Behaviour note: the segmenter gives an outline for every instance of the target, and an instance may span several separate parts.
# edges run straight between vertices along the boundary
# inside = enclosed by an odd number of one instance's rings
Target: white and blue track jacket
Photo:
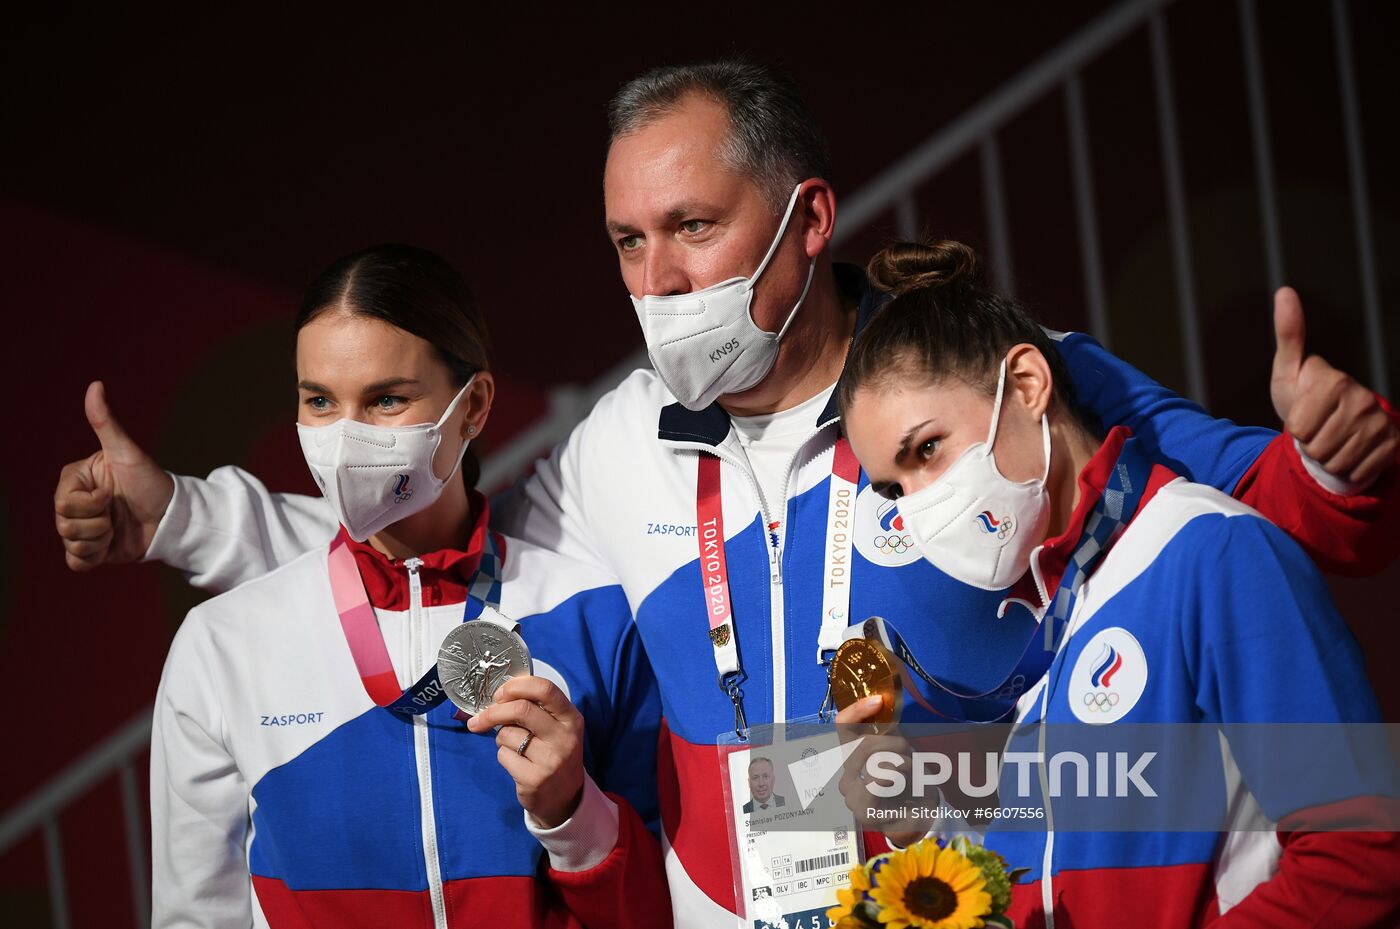
[[[492,734],[471,734],[447,702],[420,716],[401,715],[375,703],[359,675],[333,598],[325,546],[192,609],[171,646],[156,703],[152,748],[153,902],[155,927],[415,927],[441,929],[479,925],[587,929],[663,926],[669,913],[660,848],[643,821],[656,819],[654,764],[659,716],[655,685],[617,585],[549,551],[498,535],[500,609],[518,621],[538,675],[554,682],[576,705],[585,721],[585,785],[578,811],[564,824],[545,830],[523,813]],[[347,539],[399,685],[409,687],[434,665],[442,639],[460,623],[486,535],[485,500],[479,500],[479,524],[467,549],[428,553],[410,565]]]
[[[1344,818],[1321,811],[1370,802],[1394,790],[1395,772],[1377,727],[1347,730],[1339,724],[1377,724],[1379,713],[1356,641],[1334,609],[1326,583],[1298,545],[1247,505],[1152,463],[1139,443],[1116,428],[1079,476],[1080,500],[1065,532],[1034,551],[1031,572],[1012,594],[1040,611],[1076,562],[1075,548],[1103,497],[1118,492],[1109,479],[1121,468],[1142,498],[1124,527],[1087,551],[1108,553],[1088,571],[1048,672],[1019,700],[1017,726],[1007,750],[1040,755],[1027,799],[1016,796],[1014,765],[1002,768],[1002,807],[1031,805],[1046,813],[1032,828],[993,825],[985,844],[1031,874],[1014,889],[1011,916],[1021,929],[1046,926],[1276,929],[1394,925],[1400,914],[1400,833],[1377,831],[1327,831],[1307,824]],[[1126,780],[1093,782],[1092,764],[1079,771],[1061,760],[1117,755],[1142,760],[1150,794],[1135,800]],[[1323,774],[1313,754],[1331,752]],[[1352,821],[1387,824],[1393,814]]]

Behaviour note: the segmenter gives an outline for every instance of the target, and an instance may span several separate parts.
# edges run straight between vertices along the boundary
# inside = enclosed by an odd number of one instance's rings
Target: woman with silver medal
[[[871,259],[870,277],[893,296],[855,340],[839,390],[844,429],[874,488],[893,500],[922,555],[946,574],[974,587],[1007,592],[994,623],[1010,609],[1031,609],[1049,646],[1046,664],[1014,703],[1011,749],[1050,752],[1059,740],[1124,731],[1113,724],[1191,724],[1209,732],[1207,751],[1157,760],[1164,794],[1186,782],[1218,785],[1221,798],[1195,792],[1178,811],[1223,811],[1219,821],[1145,826],[1097,795],[1032,791],[1045,826],[1024,830],[992,818],[985,842],[1012,866],[1032,869],[1027,882],[1014,887],[1010,915],[1017,925],[1136,926],[1313,926],[1323,899],[1328,927],[1394,925],[1400,916],[1400,834],[1381,824],[1372,831],[1328,831],[1322,811],[1341,799],[1364,805],[1388,793],[1394,775],[1385,756],[1339,751],[1322,794],[1305,784],[1293,750],[1241,752],[1222,762],[1217,728],[1240,723],[1356,723],[1380,721],[1359,648],[1335,610],[1319,573],[1295,542],[1253,510],[1150,459],[1124,426],[1104,433],[1080,411],[1052,338],[1015,304],[984,285],[977,257],[960,242],[894,244]],[[844,705],[837,723],[867,723],[891,708],[878,693]],[[842,793],[860,788],[870,740],[853,754]],[[1009,764],[1000,779],[1000,813],[1018,804]],[[1330,863],[1365,860],[1366,868],[1335,869]],[[1283,290],[1281,313],[1297,297]]]
[[[477,467],[467,447],[484,429],[494,396],[484,323],[461,276],[442,259],[418,249],[390,244],[349,256],[325,271],[309,289],[296,322],[297,430],[308,467],[342,524],[331,544],[194,609],[172,644],[157,703],[152,752],[155,926],[655,926],[669,923],[670,909],[658,843],[644,824],[657,815],[653,771],[660,705],[624,598],[610,577],[488,529],[489,504],[474,488]]]

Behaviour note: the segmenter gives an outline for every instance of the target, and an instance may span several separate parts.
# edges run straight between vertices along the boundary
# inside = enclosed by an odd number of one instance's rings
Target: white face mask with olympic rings
[[[992,452],[1001,410],[1006,374],[1006,359],[1002,359],[992,419],[986,440],[969,446],[933,483],[896,501],[899,511],[923,557],[950,577],[985,590],[1005,590],[1027,571],[1032,550],[1043,540],[1049,518],[1049,496],[1046,486],[1050,465],[1051,445],[1047,413],[1041,417],[1045,466],[1042,477],[1019,483],[1008,480],[998,469]]]

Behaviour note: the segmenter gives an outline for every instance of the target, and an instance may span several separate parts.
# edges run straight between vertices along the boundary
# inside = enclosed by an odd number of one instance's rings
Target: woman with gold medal
[[[986,286],[973,252],[956,241],[891,245],[870,261],[870,276],[893,296],[855,340],[839,390],[845,433],[876,490],[893,499],[921,554],[948,575],[977,588],[1006,591],[1002,609],[1031,609],[1051,644],[1045,666],[1006,707],[1014,735],[1044,722],[1070,733],[1119,724],[1186,724],[1209,727],[1248,723],[1370,724],[1380,720],[1359,648],[1335,610],[1317,569],[1288,536],[1253,510],[1150,459],[1125,427],[1103,432],[1080,411],[1052,338],[1019,307]],[[1077,926],[1380,926],[1400,920],[1400,832],[1307,829],[1337,797],[1316,796],[1276,770],[1284,759],[1205,752],[1191,759],[1228,794],[1219,831],[1009,829],[993,819],[985,841],[1014,867],[1030,867],[1029,881],[1014,888],[1009,916],[1020,926],[1062,921]],[[919,686],[884,647],[863,641],[851,649],[840,724],[892,719],[890,692]],[[930,844],[895,876],[914,926],[973,926],[972,890],[939,883],[941,857]],[[1383,791],[1368,789],[1394,773],[1359,756],[1331,758],[1329,791],[1344,783],[1366,788],[1339,796],[1367,804]],[[1296,295],[1279,293],[1280,313],[1298,312]],[[1001,776],[1001,804],[1008,803],[1007,765]],[[1376,447],[1394,450],[1388,432]],[[1369,448],[1357,442],[1358,468]]]

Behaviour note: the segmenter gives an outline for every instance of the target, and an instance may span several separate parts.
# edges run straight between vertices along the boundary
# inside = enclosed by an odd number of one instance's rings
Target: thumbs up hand
[[[90,384],[85,399],[85,412],[101,449],[85,459],[64,465],[54,496],[56,529],[64,544],[67,565],[75,571],[89,570],[105,563],[124,563],[138,560],[145,554],[175,490],[173,480],[125,432],[109,410],[101,381]]]
[[[1336,369],[1319,356],[1305,354],[1305,318],[1299,297],[1292,288],[1284,287],[1276,293],[1274,320],[1276,347],[1271,379],[1271,398],[1285,430],[1297,439],[1303,451],[1331,474],[1360,487],[1368,486],[1395,459],[1400,446],[1400,431],[1381,407],[1375,395],[1349,375]]]

